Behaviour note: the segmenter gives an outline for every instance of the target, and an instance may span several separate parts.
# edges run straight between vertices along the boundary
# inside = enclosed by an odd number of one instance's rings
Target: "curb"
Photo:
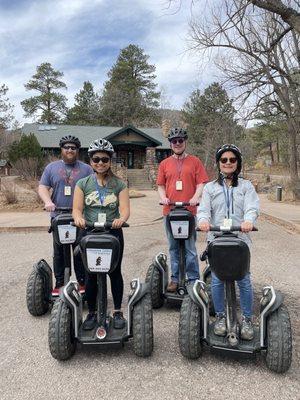
[[[275,225],[280,226],[286,229],[288,232],[293,233],[300,234],[300,227],[293,223],[273,216],[264,212],[260,212],[260,217],[262,217],[262,219]]]
[[[38,226],[22,227],[18,226],[14,227],[6,227],[0,226],[0,233],[11,233],[34,232],[43,231],[47,232],[49,228],[48,226]],[[161,223],[162,217],[159,218],[154,220],[154,221],[149,222],[141,223],[130,224],[130,228],[155,225]]]

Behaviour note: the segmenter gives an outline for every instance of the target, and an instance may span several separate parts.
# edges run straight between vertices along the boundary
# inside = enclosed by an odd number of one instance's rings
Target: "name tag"
[[[98,213],[98,223],[106,223],[106,214],[104,213]]]
[[[72,190],[71,186],[65,186],[64,189],[64,195],[67,196],[71,196],[72,192]]]
[[[176,181],[176,190],[180,191],[183,190],[183,185],[181,180],[177,180],[179,181]]]

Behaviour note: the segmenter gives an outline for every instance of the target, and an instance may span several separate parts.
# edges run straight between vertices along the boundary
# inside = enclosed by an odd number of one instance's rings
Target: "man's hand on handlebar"
[[[76,217],[78,218],[74,218],[74,222],[77,227],[83,229],[86,227],[86,223],[85,219],[81,217]]]
[[[164,197],[160,199],[162,200],[159,202],[163,205],[169,205],[170,201],[170,199],[166,197]]]
[[[190,206],[197,206],[199,203],[199,198],[198,196],[196,197],[194,196],[189,200]]]
[[[252,231],[253,227],[253,224],[252,223],[248,221],[245,221],[241,223],[241,231],[247,233],[245,232],[249,232]]]
[[[208,232],[210,229],[210,225],[208,221],[201,221],[203,222],[199,223],[198,228],[201,230],[199,231]]]
[[[56,206],[55,205],[54,203],[50,201],[51,202],[46,202],[44,206],[44,209],[49,212],[55,211]]]

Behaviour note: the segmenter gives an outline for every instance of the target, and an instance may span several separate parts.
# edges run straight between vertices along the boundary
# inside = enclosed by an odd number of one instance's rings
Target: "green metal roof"
[[[118,141],[117,136],[128,129],[132,129],[135,132],[141,135],[141,143],[143,138],[152,141],[154,146],[158,149],[168,149],[170,148],[168,140],[164,137],[160,128],[138,128],[131,126],[121,127],[99,126],[86,126],[64,125],[52,125],[33,123],[25,123],[21,130],[23,134],[29,135],[31,133],[35,134],[38,141],[42,148],[59,148],[58,144],[61,137],[68,135],[73,135],[79,138],[80,141],[83,148],[88,148],[92,141],[99,138],[110,138],[113,140]]]

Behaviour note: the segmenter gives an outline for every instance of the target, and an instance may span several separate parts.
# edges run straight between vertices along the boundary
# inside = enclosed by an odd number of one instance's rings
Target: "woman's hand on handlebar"
[[[253,224],[249,221],[245,221],[241,223],[241,231],[247,233],[245,232],[249,232],[252,231],[253,227]]]
[[[82,217],[76,217],[75,219],[74,217],[74,222],[77,227],[83,229],[86,227],[86,222],[84,218]]]
[[[117,218],[119,219],[114,219],[112,223],[112,227],[113,229],[117,229],[121,228],[124,222],[127,222],[122,218]]]
[[[198,228],[201,230],[199,231],[208,232],[210,229],[210,225],[208,221],[203,221],[199,223]]]
[[[161,197],[160,204],[165,205],[169,205],[170,201],[170,199],[166,197],[163,197],[162,199]]]

